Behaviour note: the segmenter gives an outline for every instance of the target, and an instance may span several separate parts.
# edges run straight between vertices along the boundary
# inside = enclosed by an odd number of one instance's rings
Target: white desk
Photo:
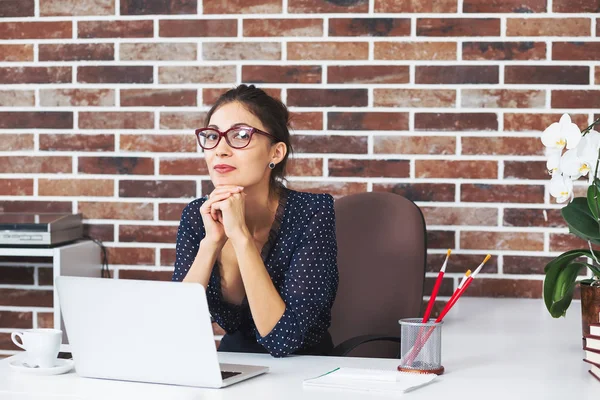
[[[447,372],[431,384],[405,395],[412,399],[472,399],[476,400],[515,399],[600,399],[600,383],[589,374],[587,364],[582,361],[580,314],[580,303],[573,303],[565,319],[552,319],[545,309],[542,300],[518,299],[487,299],[463,298],[447,316],[442,336],[442,360]],[[7,366],[5,361],[0,361],[0,399],[8,398],[17,400],[50,398],[54,400],[79,398],[84,399],[275,399],[293,400],[298,399],[332,399],[347,400],[386,397],[378,395],[302,387],[303,379],[313,377],[339,366],[395,369],[399,360],[302,356],[275,359],[267,355],[220,353],[221,362],[269,365],[272,369],[269,373],[224,389],[205,389],[79,378],[75,373],[51,377],[32,377],[13,373]]]

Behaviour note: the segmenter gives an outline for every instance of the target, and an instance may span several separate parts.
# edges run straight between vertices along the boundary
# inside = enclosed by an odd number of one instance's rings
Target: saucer
[[[26,363],[24,358],[19,357],[15,359],[8,362],[9,367],[18,372],[23,373],[34,375],[56,375],[65,373],[69,371],[73,368],[74,364],[74,360],[60,359],[56,359],[54,367],[46,368],[34,368],[23,365]]]

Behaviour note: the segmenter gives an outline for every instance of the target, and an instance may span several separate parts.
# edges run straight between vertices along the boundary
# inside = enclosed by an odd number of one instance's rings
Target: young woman
[[[191,202],[183,211],[178,232],[174,281],[201,283],[205,287],[211,315],[226,332],[218,351],[267,352],[276,358],[292,354],[326,354],[333,347],[329,333],[331,310],[338,286],[337,253],[333,199],[330,195],[298,192],[286,188],[282,185],[288,156],[292,151],[288,127],[289,114],[285,105],[254,86],[241,85],[222,95],[208,113],[205,128],[196,129],[198,141],[203,150],[214,190],[209,196]]]

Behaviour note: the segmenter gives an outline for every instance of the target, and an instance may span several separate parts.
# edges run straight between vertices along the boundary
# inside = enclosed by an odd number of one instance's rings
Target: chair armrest
[[[400,338],[395,336],[377,335],[361,335],[346,340],[335,347],[329,354],[331,356],[347,356],[347,354],[355,348],[362,344],[374,341],[385,341],[394,342],[400,344]]]

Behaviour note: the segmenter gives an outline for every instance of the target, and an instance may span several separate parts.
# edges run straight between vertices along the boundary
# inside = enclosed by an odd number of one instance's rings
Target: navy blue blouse
[[[338,288],[337,247],[335,232],[335,218],[332,195],[324,194],[313,194],[284,189],[268,240],[261,253],[264,263],[273,283],[286,305],[285,312],[270,333],[263,337],[259,334],[253,321],[247,299],[240,306],[229,303],[222,298],[219,269],[215,263],[206,291],[210,312],[217,323],[228,333],[240,331],[246,336],[252,335],[272,356],[282,357],[317,345],[327,332],[331,321],[331,310]],[[199,244],[206,234],[199,210],[205,199],[201,198],[190,202],[183,211],[177,237],[175,270],[172,277],[172,281],[182,281],[193,263],[199,248]]]

